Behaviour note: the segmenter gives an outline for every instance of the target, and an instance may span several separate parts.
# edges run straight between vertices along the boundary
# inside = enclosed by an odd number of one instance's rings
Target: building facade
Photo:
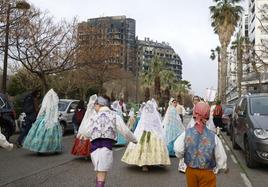
[[[139,70],[145,69],[148,67],[150,62],[151,62],[152,58],[157,57],[161,60],[166,62],[169,70],[170,69],[175,73],[177,80],[181,80],[182,78],[182,62],[180,57],[179,56],[169,44],[165,42],[160,43],[156,41],[153,41],[148,38],[143,39],[145,40],[137,40],[138,51],[137,54],[137,59],[139,66]]]
[[[120,49],[116,55],[118,58],[117,63],[121,64],[124,68],[126,70],[134,73],[138,69],[136,61],[136,55],[137,51],[136,46],[136,22],[134,19],[128,18],[125,16],[112,16],[110,17],[102,17],[89,19],[85,22],[79,23],[78,26],[78,32],[80,40],[84,37],[84,43],[90,43],[92,38],[93,37],[89,35],[95,35],[94,32],[89,32],[89,28],[97,28],[102,27],[100,36],[96,36],[98,37],[105,38],[110,41],[110,46],[111,48],[116,45],[120,45]]]
[[[268,92],[268,78],[267,69],[268,59],[268,33],[267,29],[268,19],[268,0],[249,0],[248,19],[248,35],[249,41],[252,47],[248,52],[248,62],[244,66],[244,75],[242,84],[247,92],[255,93],[253,92]]]
[[[242,79],[241,83],[242,87],[242,94],[253,93],[268,92],[268,71],[267,73],[268,62],[268,0],[248,0],[248,9],[245,14],[243,14],[239,23],[236,31],[232,39],[233,42],[238,38],[242,37],[247,41],[242,43],[242,56],[240,57],[242,62]],[[235,101],[238,97],[238,84],[237,75],[239,57],[236,49],[232,48],[232,44],[230,44],[229,49],[228,71],[227,80],[228,78],[227,85],[228,85],[226,93],[227,97],[227,102]]]

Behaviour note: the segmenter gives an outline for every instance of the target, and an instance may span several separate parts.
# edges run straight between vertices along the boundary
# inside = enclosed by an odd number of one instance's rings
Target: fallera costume
[[[115,112],[116,110],[116,112],[122,119],[123,121],[123,112],[122,108],[119,103],[119,101],[114,101],[111,106],[111,107]],[[117,141],[116,145],[126,145],[127,143],[127,142],[123,136],[123,134],[122,136],[119,132],[117,135]]]
[[[122,118],[105,106],[103,106],[98,113],[93,114],[90,118],[90,125],[88,125],[86,136],[91,139],[92,147],[91,152],[92,150],[91,157],[92,161],[96,171],[107,171],[111,168],[113,160],[113,155],[112,148],[114,143],[116,143],[117,137],[117,132],[120,132],[124,137],[130,141],[137,142],[135,137],[123,122]]]
[[[189,187],[216,187],[216,173],[221,169],[227,170],[227,157],[224,149],[222,144],[220,140],[215,133],[208,129],[202,122],[209,117],[209,106],[204,103],[198,103],[195,108],[195,112],[196,122],[194,127],[189,128],[179,136],[174,145],[174,149],[176,153],[176,155],[179,159],[183,158],[187,166],[186,175],[187,183]]]
[[[138,144],[129,143],[125,152],[122,158],[122,161],[128,164],[133,165],[141,166],[158,165],[170,165],[170,160],[168,154],[167,146],[166,145],[164,136],[164,132],[161,125],[161,120],[160,115],[157,110],[157,105],[155,100],[149,100],[145,105],[142,110],[141,117],[137,127],[134,134],[138,139]]]
[[[179,114],[176,109],[171,102],[175,99],[171,98],[169,105],[163,120],[162,125],[164,127],[165,137],[166,142],[170,157],[171,156],[175,156],[174,147],[174,143],[177,138],[185,129],[183,125]]]
[[[27,149],[31,151],[43,153],[50,153],[61,152],[62,150],[62,130],[60,125],[58,121],[58,105],[59,99],[57,95],[54,91],[55,90],[51,89],[47,93],[43,99],[41,108],[38,114],[37,119],[32,126],[30,130],[23,143],[23,148]]]

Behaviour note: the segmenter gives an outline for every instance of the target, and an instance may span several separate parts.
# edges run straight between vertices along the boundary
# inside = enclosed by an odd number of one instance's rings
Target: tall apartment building
[[[254,54],[251,50],[248,54],[252,57],[256,63],[257,70],[262,75],[260,76],[262,86],[260,91],[258,84],[259,84],[259,78],[252,64],[248,64],[248,65],[244,67],[246,72],[243,84],[246,88],[248,92],[268,92],[268,79],[267,66],[263,65],[268,63],[268,50],[267,52],[268,44],[268,32],[262,26],[267,26],[268,22],[263,19],[263,11],[268,4],[268,0],[249,0],[248,20],[249,36],[249,41],[253,46]],[[265,13],[268,19],[268,8],[266,7],[266,13]],[[265,47],[266,52],[262,52]]]
[[[150,38],[145,38],[145,40],[137,40],[138,51],[137,58],[140,69],[140,70],[148,67],[148,66],[150,62],[153,57],[159,57],[159,58],[167,63],[169,69],[175,72],[175,73],[177,80],[181,80],[182,78],[182,62],[179,56],[169,44],[165,42],[160,43],[156,41],[156,42],[149,39]]]
[[[235,45],[237,45],[237,41],[240,40],[240,44],[245,51],[245,45],[246,45],[242,38],[246,39],[247,41],[248,37],[248,14],[242,14],[237,27],[235,33],[232,38],[228,48],[228,60],[227,69],[228,67],[227,74],[227,85],[226,96],[227,102],[231,102],[236,100],[237,98],[238,100],[238,87],[237,83],[238,77],[237,71],[239,58],[238,55],[239,55],[237,49],[238,46],[234,47],[233,48],[233,43],[235,42],[234,46]],[[242,57],[242,61],[243,65],[242,70],[243,68],[243,75],[242,80],[243,82],[243,77],[245,77],[247,73],[247,65],[243,56]],[[244,83],[242,82],[242,93],[246,93],[246,89],[243,85]]]
[[[93,34],[86,29],[90,27],[92,28],[96,27],[103,27],[102,35],[104,35],[99,37],[105,37],[112,41],[111,46],[112,47],[115,45],[120,45],[122,50],[119,50],[117,55],[118,59],[117,63],[119,63],[123,66],[125,70],[135,73],[137,69],[136,56],[136,21],[130,18],[126,18],[126,16],[113,16],[109,17],[102,17],[89,19],[85,22],[79,23],[78,26],[78,32],[80,40],[82,39],[85,43],[90,43],[93,36],[88,36]]]

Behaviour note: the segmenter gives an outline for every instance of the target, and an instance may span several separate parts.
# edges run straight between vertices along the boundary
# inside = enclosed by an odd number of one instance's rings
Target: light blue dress
[[[57,122],[53,127],[47,128],[45,125],[44,116],[40,116],[35,122],[32,126],[30,130],[23,143],[23,148],[27,149],[34,152],[47,153],[54,153],[61,152],[62,150],[62,130],[60,124]]]
[[[174,147],[174,143],[177,138],[185,129],[181,121],[181,119],[175,107],[171,106],[170,105],[165,115],[163,122],[163,124],[165,132],[165,137],[167,146],[169,153],[170,156],[175,156]]]

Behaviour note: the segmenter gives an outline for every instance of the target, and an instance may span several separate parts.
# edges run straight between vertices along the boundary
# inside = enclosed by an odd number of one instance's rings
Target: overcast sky
[[[191,81],[193,93],[204,97],[206,88],[217,88],[217,63],[209,60],[210,50],[218,45],[218,37],[214,34],[210,24],[210,16],[208,7],[212,5],[212,0],[131,0],[56,0],[30,0],[28,1],[43,10],[47,10],[58,19],[70,19],[75,16],[81,21],[85,21],[89,18],[93,18],[103,16],[125,15],[136,20],[136,35],[141,39],[148,37],[153,40],[160,42],[164,41],[169,43],[175,50],[182,59],[183,67],[183,79]]]

